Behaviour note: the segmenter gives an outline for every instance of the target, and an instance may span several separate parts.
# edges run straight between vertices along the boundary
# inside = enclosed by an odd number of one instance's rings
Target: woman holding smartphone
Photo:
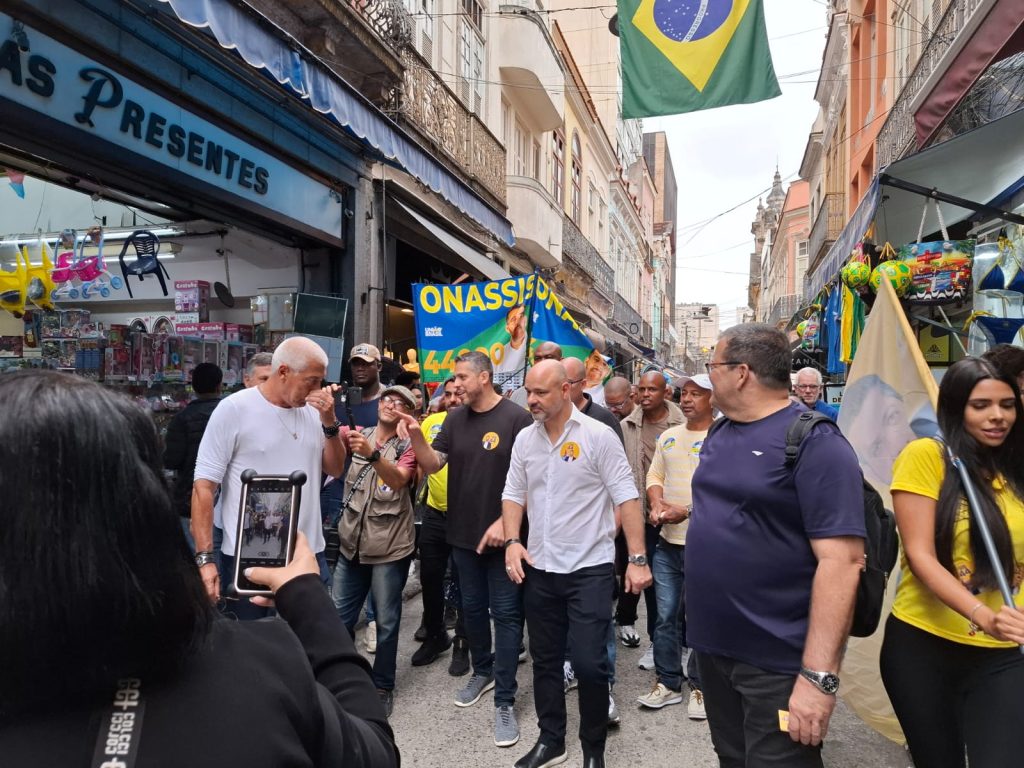
[[[999,569],[1008,577],[1017,606],[1024,605],[1019,593],[1024,567],[1024,414],[1016,382],[982,359],[968,357],[951,366],[940,383],[937,418],[946,443],[927,438],[910,442],[893,465],[892,497],[903,548],[902,571],[892,613],[887,622],[881,657],[882,678],[918,768],[963,768],[966,754],[972,768],[1000,768],[1021,763],[1019,741],[1024,729],[1024,708],[1019,704],[1024,685],[1024,657],[1017,645],[1024,643],[1024,613],[1004,605],[994,576]],[[946,444],[968,469],[983,509],[968,511],[961,479],[946,454]],[[973,515],[982,514],[992,530],[1000,562],[989,561]]]
[[[249,580],[271,587],[281,619],[241,623],[218,615],[208,600],[163,479],[159,439],[151,418],[128,398],[81,378],[50,371],[30,371],[0,377],[0,647],[0,754],[4,765],[108,765],[219,768],[226,766],[349,766],[394,768],[399,754],[365,662],[355,649],[320,581],[317,559],[300,533],[293,561],[285,568],[252,568]]]

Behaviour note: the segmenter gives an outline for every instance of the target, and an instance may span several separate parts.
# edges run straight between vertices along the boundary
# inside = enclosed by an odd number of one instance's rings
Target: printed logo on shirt
[[[570,441],[563,444],[560,450],[561,461],[570,463],[575,461],[579,458],[581,453],[579,444]]]
[[[693,443],[690,450],[690,456],[699,456],[704,440],[698,440]]]
[[[482,439],[482,447],[487,451],[493,450],[500,444],[500,438],[498,434],[494,432],[487,432]]]
[[[671,451],[674,447],[676,443],[676,439],[673,437],[669,437],[664,440],[662,444],[662,449],[667,452]]]
[[[437,436],[441,429],[442,425],[443,424],[439,423],[431,426],[428,432],[427,439],[432,442]]]
[[[751,450],[752,454],[756,456],[762,456],[763,454],[763,452],[755,450]]]
[[[382,479],[378,478],[377,481],[378,490],[385,493],[389,492],[392,490],[389,485],[386,484]]]

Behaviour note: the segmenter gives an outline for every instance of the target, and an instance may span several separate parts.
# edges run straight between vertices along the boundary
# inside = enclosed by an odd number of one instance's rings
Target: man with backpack
[[[786,334],[766,324],[737,325],[721,335],[707,368],[714,390],[714,403],[724,416],[708,433],[692,483],[693,501],[687,539],[685,571],[688,641],[696,653],[713,743],[722,767],[776,765],[821,768],[821,745],[835,704],[841,656],[851,625],[865,552],[865,513],[863,483],[856,455],[834,424],[818,422],[801,441],[794,459],[787,461],[787,435],[805,407],[788,401],[792,355]]]

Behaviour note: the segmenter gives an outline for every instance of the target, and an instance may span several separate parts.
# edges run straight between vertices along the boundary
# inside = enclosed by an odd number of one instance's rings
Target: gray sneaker
[[[484,693],[494,688],[495,683],[493,675],[489,676],[485,676],[473,674],[463,688],[457,692],[454,702],[456,706],[463,707],[468,707],[473,705],[478,702]]]
[[[494,741],[497,746],[502,747],[508,747],[517,743],[520,737],[519,728],[512,706],[508,705],[496,706],[495,713]]]

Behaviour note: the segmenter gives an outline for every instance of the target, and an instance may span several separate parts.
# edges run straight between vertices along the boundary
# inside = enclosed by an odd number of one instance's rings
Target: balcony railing
[[[389,111],[394,115],[412,123],[424,140],[430,143],[435,151],[439,150],[449,157],[461,170],[475,180],[502,204],[506,203],[506,150],[478,118],[466,109],[462,102],[415,51],[408,48],[402,52],[402,62],[405,70],[401,93],[396,94]]]
[[[621,294],[616,293],[614,303],[612,321],[629,334],[638,337],[641,335],[643,321],[640,315]]]
[[[565,215],[563,219],[562,238],[562,253],[585,274],[592,278],[595,289],[612,303],[615,299],[614,276],[614,271],[601,257],[598,251],[583,234],[569,216]]]
[[[412,17],[402,0],[342,0],[341,4],[350,8],[393,50],[400,53],[412,40],[413,28]]]
[[[652,347],[652,339],[653,335],[652,331],[652,327],[647,321],[642,321],[641,338],[647,346]]]
[[[878,136],[877,143],[877,168],[881,169],[908,153],[914,146],[916,137],[914,115],[910,107],[952,44],[974,13],[987,0],[952,0],[935,28],[910,76],[900,92]]]
[[[774,303],[771,310],[764,321],[770,324],[776,324],[784,321],[788,322],[793,315],[801,308],[802,302],[802,294],[791,294],[779,298]]]
[[[841,233],[846,222],[846,196],[842,193],[832,193],[825,196],[815,218],[809,237],[808,248],[811,266],[816,264],[825,254]]]

